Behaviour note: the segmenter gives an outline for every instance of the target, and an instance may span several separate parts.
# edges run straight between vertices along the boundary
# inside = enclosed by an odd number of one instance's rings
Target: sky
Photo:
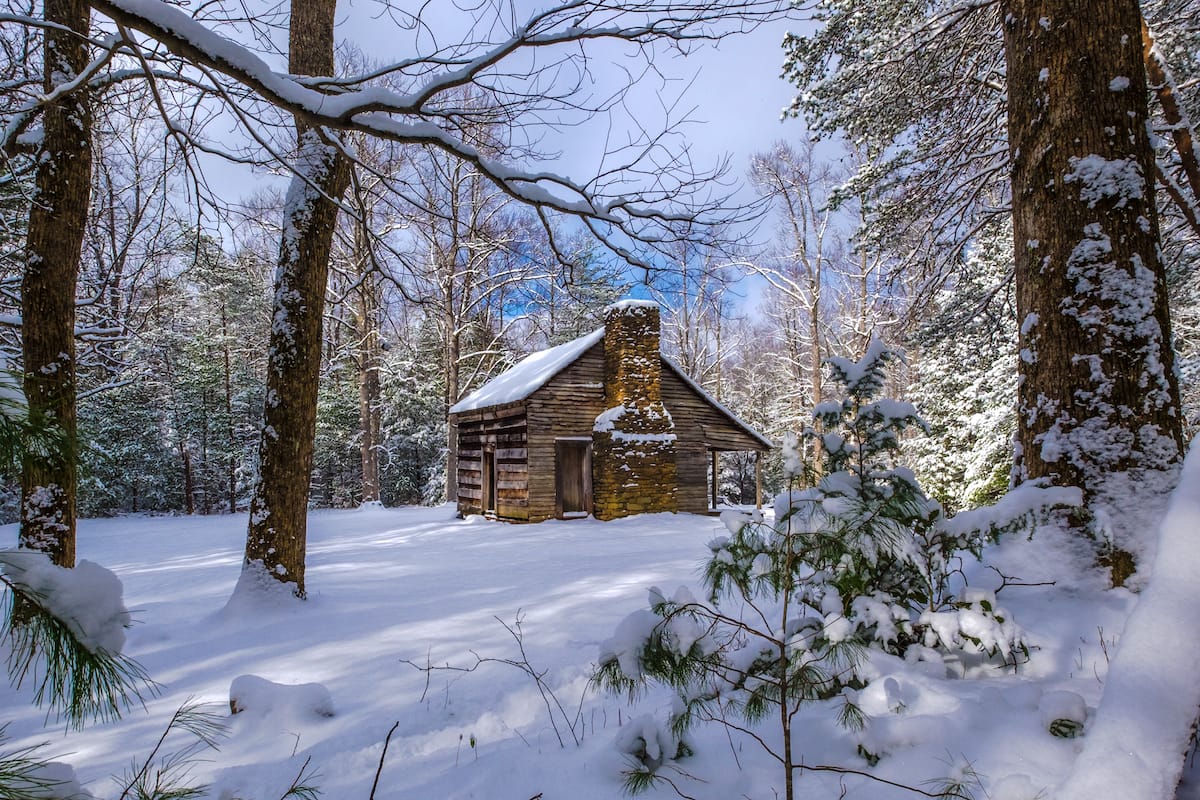
[[[779,77],[783,60],[782,42],[786,32],[799,26],[798,20],[764,24],[750,34],[738,35],[684,57],[664,54],[655,60],[666,81],[651,79],[640,82],[630,108],[637,115],[653,120],[661,118],[663,102],[675,104],[677,113],[684,111],[696,122],[684,128],[694,158],[701,163],[714,163],[728,153],[733,155],[734,171],[743,174],[751,152],[765,148],[780,137],[803,135],[802,123],[796,120],[780,122],[780,111],[792,101],[793,88]],[[345,16],[339,30],[381,61],[406,55],[395,51],[396,33],[386,19],[377,19],[371,12],[373,4],[341,2],[339,9]],[[442,42],[453,36],[462,12],[455,11],[456,2],[431,7],[425,18],[444,32]],[[587,157],[594,154],[603,143],[593,130],[588,136],[565,143],[566,150],[583,150],[568,155],[567,163],[587,164]],[[552,5],[544,0],[516,0],[521,12]],[[621,57],[619,51],[594,49],[600,62]],[[600,80],[620,78],[618,73],[597,71]],[[597,94],[603,94],[603,85],[597,87]]]
[[[595,118],[586,124],[547,134],[543,149],[561,152],[560,158],[538,168],[556,171],[583,182],[596,173],[607,143],[625,140],[636,124],[656,133],[671,121],[686,118],[672,144],[686,152],[698,171],[709,171],[728,158],[727,180],[743,184],[751,155],[782,139],[795,139],[804,135],[803,123],[793,119],[781,121],[781,110],[792,100],[793,88],[779,77],[783,56],[781,41],[796,21],[767,24],[749,34],[735,36],[715,45],[701,47],[687,57],[664,53],[654,60],[657,73],[638,80],[622,109],[615,110],[610,118]],[[378,14],[378,3],[339,2],[338,42],[351,42],[373,59],[383,62],[408,56],[412,34],[398,29],[391,20]],[[268,187],[284,190],[287,178],[204,157],[206,174],[223,199],[236,200]],[[618,48],[593,48],[594,97],[605,97],[635,63]],[[460,36],[464,14],[452,3],[428,4],[425,18],[443,43]],[[738,197],[748,201],[752,195],[744,185]],[[535,3],[518,0],[518,5],[533,7]]]

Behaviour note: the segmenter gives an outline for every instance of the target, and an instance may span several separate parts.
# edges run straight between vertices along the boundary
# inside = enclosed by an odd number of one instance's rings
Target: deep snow
[[[116,572],[134,619],[126,648],[161,685],[161,693],[118,722],[69,733],[30,704],[28,691],[0,686],[0,722],[9,721],[7,750],[47,741],[44,755],[74,765],[79,781],[99,798],[120,795],[112,777],[149,752],[174,710],[191,697],[211,703],[229,726],[221,748],[193,767],[194,778],[212,783],[211,798],[275,800],[308,760],[325,798],[368,798],[386,734],[395,725],[376,798],[612,798],[620,795],[622,758],[615,745],[650,714],[664,718],[669,693],[652,691],[634,704],[587,688],[591,666],[621,620],[645,604],[650,586],[699,588],[698,571],[708,540],[725,530],[717,518],[663,514],[604,523],[587,520],[515,526],[473,518],[457,521],[447,507],[314,512],[309,519],[309,601],[278,605],[225,607],[239,573],[246,517],[134,517],[81,523],[79,554]],[[1052,797],[1088,738],[1058,739],[1047,733],[1042,716],[1081,706],[1093,714],[1136,596],[1124,590],[1104,590],[1083,549],[1066,534],[1045,529],[1031,540],[1013,536],[989,553],[1003,574],[1036,586],[1007,586],[1000,597],[1037,649],[1017,674],[968,664],[949,671],[876,655],[871,668],[879,677],[862,694],[862,706],[872,717],[862,737],[837,728],[832,707],[814,706],[801,716],[796,753],[807,763],[870,769],[855,752],[860,741],[882,756],[875,774],[929,790],[937,781],[974,769],[981,777],[974,796],[1010,800]],[[672,773],[681,790],[697,798],[773,798],[783,787],[777,768],[753,742],[711,727],[694,733],[696,755],[681,765],[693,779]],[[507,630],[519,616],[528,658],[575,722],[574,734],[555,708],[553,718],[532,677],[508,664],[486,662],[473,672],[419,671],[401,661],[470,667],[480,658],[519,659],[517,644]],[[807,772],[799,776],[799,796],[865,798],[913,797],[859,777]],[[997,573],[967,564],[975,586],[993,590],[999,583]],[[229,715],[230,688],[236,680],[247,710]],[[15,543],[15,528],[0,531],[0,548]],[[678,797],[669,787],[659,786],[647,797]],[[769,723],[758,730],[774,739]]]

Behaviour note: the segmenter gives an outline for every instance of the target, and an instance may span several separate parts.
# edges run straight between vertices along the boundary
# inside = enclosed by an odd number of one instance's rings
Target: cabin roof
[[[586,335],[566,343],[544,350],[532,353],[449,408],[449,413],[459,413],[524,400],[601,340],[605,331],[602,327]]]
[[[601,328],[569,342],[531,354],[458,402],[449,409],[449,413],[456,414],[525,400],[603,339],[605,328]],[[682,381],[697,393],[703,400],[768,449],[773,447],[770,441],[715,399],[668,357],[662,356],[663,363]]]

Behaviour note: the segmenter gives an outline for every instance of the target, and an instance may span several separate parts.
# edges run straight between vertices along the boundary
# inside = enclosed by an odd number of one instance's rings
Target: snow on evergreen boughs
[[[800,442],[797,434],[789,431],[784,434],[781,445],[782,461],[782,473],[785,480],[793,480],[803,476],[805,467],[803,454],[800,448]]]
[[[1010,225],[1004,224],[981,231],[952,285],[939,294],[938,309],[913,335],[915,370],[910,390],[922,416],[929,422],[928,434],[906,445],[912,467],[931,494],[951,510],[993,503],[1009,486],[1016,421],[1017,323],[1011,295],[1012,246]],[[1036,324],[1036,318],[1025,321],[1025,325]]]
[[[72,570],[54,565],[46,554],[29,550],[2,550],[0,554],[0,567],[9,583],[36,597],[39,604],[69,627],[79,643],[93,653],[120,654],[125,644],[125,629],[130,625],[130,616],[123,603],[121,582],[111,571],[90,561],[82,560]]]
[[[118,718],[122,709],[142,700],[141,691],[155,689],[140,664],[121,654],[130,617],[123,603],[121,581],[110,571],[85,559],[72,569],[57,567],[43,553],[26,550],[0,550],[0,582],[6,607],[0,620],[0,638],[6,639],[10,648],[7,663],[11,683],[19,688],[27,678],[35,685],[34,702],[60,713],[71,726],[79,727],[88,721]]]
[[[999,506],[952,519],[923,491],[912,472],[896,462],[903,430],[924,425],[911,404],[880,398],[887,364],[900,356],[875,339],[861,360],[837,359],[829,366],[845,393],[840,401],[825,402],[813,414],[820,427],[806,430],[823,455],[822,478],[816,486],[785,492],[776,499],[774,523],[732,511],[721,516],[730,534],[712,539],[704,576],[709,595],[702,602],[683,587],[668,599],[659,589],[651,589],[649,607],[629,615],[602,648],[596,680],[611,689],[632,692],[649,682],[661,682],[679,692],[670,727],[678,738],[696,721],[740,717],[754,723],[782,704],[793,711],[805,703],[841,697],[843,724],[859,728],[866,722],[853,694],[875,676],[862,668],[865,650],[872,648],[918,661],[941,660],[939,653],[964,655],[1014,666],[1029,655],[1022,631],[989,591],[956,586],[963,552],[979,556],[986,538],[1021,526],[1050,506],[1078,504],[1077,493],[1027,487]],[[629,775],[631,788],[648,786],[655,766],[640,762]]]

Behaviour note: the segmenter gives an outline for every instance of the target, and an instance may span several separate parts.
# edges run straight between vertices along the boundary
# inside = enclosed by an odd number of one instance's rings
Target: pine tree
[[[939,295],[930,317],[912,334],[913,347],[909,351],[915,379],[909,390],[929,428],[928,436],[916,437],[908,446],[913,467],[925,487],[950,511],[993,503],[1008,489],[1012,464],[1012,444],[1016,426],[1016,320],[1011,289],[1011,227],[1002,224],[981,233],[953,281]]]
[[[784,769],[785,798],[795,797],[791,732],[796,713],[806,703],[841,698],[841,724],[860,729],[866,722],[853,700],[872,675],[860,668],[867,647],[919,660],[941,662],[943,653],[966,653],[1012,665],[1029,655],[1020,630],[991,592],[955,586],[962,554],[979,555],[987,537],[1025,525],[1031,510],[1078,503],[1078,490],[1036,490],[1014,503],[964,517],[948,518],[898,459],[903,432],[923,424],[912,405],[881,397],[888,365],[899,356],[874,339],[861,359],[829,358],[830,380],[843,394],[813,409],[814,426],[807,431],[822,452],[821,479],[814,487],[784,492],[777,498],[775,522],[730,512],[722,517],[731,534],[713,539],[705,569],[706,599],[699,599],[683,587],[669,597],[656,587],[650,590],[650,608],[628,616],[603,646],[595,680],[608,688],[632,693],[650,681],[665,684],[678,692],[667,734],[641,733],[641,745],[626,748],[633,760],[626,775],[630,790],[648,789],[672,760],[691,751],[685,733],[698,722],[715,721],[744,732],[741,722],[777,718],[781,738],[754,736]]]
[[[1104,0],[1090,5],[1087,20],[1080,17],[1074,4],[1057,0],[1010,0],[1002,5],[1007,63],[1017,315],[1020,325],[1017,479],[1045,478],[1082,488],[1092,513],[1111,515],[1118,529],[1099,532],[1108,535],[1114,583],[1120,585],[1133,569],[1135,543],[1128,538],[1140,521],[1122,523],[1122,512],[1135,492],[1143,497],[1167,491],[1171,480],[1154,477],[1178,465],[1183,452],[1178,384],[1175,377],[1165,268],[1160,253],[1154,186],[1155,163],[1147,132],[1148,111],[1146,77],[1141,49],[1141,14],[1137,0]]]

